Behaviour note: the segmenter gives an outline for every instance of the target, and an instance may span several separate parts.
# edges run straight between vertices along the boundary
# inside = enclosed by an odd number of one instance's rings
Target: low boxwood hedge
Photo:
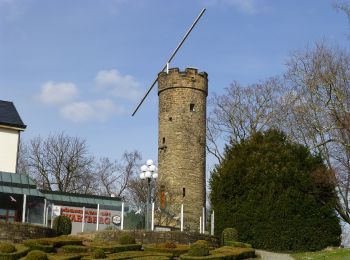
[[[32,250],[40,250],[49,253],[54,251],[54,248],[58,248],[67,245],[82,245],[83,240],[72,236],[59,236],[61,237],[48,238],[32,239],[24,241],[24,244],[30,248]]]
[[[142,246],[141,244],[119,245],[121,244],[104,244],[106,245],[100,244],[91,244],[90,246],[92,250],[92,251],[96,249],[101,249],[105,251],[107,253],[116,253],[126,251],[134,251],[141,250]]]
[[[48,254],[48,256],[49,260],[79,260],[83,257],[79,254],[62,254],[58,253],[60,254]]]
[[[25,256],[30,250],[29,248],[25,246],[20,244],[16,244],[15,247],[16,251],[11,253],[0,253],[0,259],[3,260],[16,260],[21,258]]]
[[[180,259],[183,260],[205,259],[216,260],[222,260],[239,259],[254,258],[255,256],[255,250],[251,248],[242,248],[226,246],[224,246],[217,249],[210,251],[210,254],[207,256],[191,256],[187,254],[180,255]]]
[[[232,241],[225,241],[225,246],[239,247],[242,248],[252,248],[252,245],[251,245],[247,243]]]
[[[151,259],[156,259],[160,258],[164,259],[168,259],[172,258],[172,254],[170,253],[165,253],[146,251],[128,251],[124,252],[116,253],[108,255],[108,260],[122,260],[131,259],[135,258],[138,259],[142,258],[147,257]]]
[[[58,248],[57,252],[60,253],[84,253],[89,251],[89,248],[84,246],[78,245],[66,245],[59,248]]]
[[[165,253],[171,254],[172,256],[177,257],[188,252],[190,247],[189,246],[189,245],[176,244],[176,246],[177,247],[173,248],[166,247],[166,244],[146,244],[148,245],[143,245],[144,251],[154,252]]]

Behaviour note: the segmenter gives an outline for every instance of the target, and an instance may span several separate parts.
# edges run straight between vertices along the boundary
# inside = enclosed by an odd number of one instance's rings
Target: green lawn
[[[336,250],[326,251],[308,252],[304,253],[292,254],[291,256],[295,258],[297,260],[329,260],[350,260],[350,249],[334,249]]]

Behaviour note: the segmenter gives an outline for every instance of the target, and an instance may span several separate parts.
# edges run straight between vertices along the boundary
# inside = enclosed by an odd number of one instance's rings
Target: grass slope
[[[293,254],[291,255],[294,259],[299,260],[350,260],[350,249],[337,249],[333,250],[326,250],[314,252],[309,252]]]

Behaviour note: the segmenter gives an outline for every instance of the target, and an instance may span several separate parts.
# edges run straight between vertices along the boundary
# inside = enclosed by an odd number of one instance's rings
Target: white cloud
[[[139,88],[140,84],[133,76],[129,75],[122,75],[116,68],[111,70],[102,70],[98,72],[95,81],[97,88],[101,90],[101,89],[109,91],[113,95],[117,97],[132,100],[139,98],[142,94]]]
[[[64,118],[74,122],[98,121],[101,122],[106,121],[110,117],[114,115],[118,115],[124,113],[124,108],[120,107],[115,104],[109,99],[102,99],[98,100],[85,102],[85,101],[80,102],[76,102],[70,103],[62,107],[60,111],[61,114]]]
[[[262,1],[254,0],[205,0],[206,4],[211,5],[221,5],[230,6],[242,13],[253,15],[259,12],[260,12],[260,10],[264,9]]]
[[[40,101],[46,104],[53,105],[57,105],[64,104],[73,100],[78,96],[78,89],[74,83],[68,82],[60,82],[56,83],[51,81],[48,81],[41,86],[41,92],[39,96]]]

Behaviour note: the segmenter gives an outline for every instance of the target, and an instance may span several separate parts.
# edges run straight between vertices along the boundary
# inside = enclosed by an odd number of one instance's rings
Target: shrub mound
[[[30,252],[29,252],[27,256],[26,255],[26,260],[48,260],[48,258],[45,252],[38,250],[34,250]]]
[[[100,249],[96,249],[94,250],[92,255],[93,259],[103,259],[107,257],[104,251],[105,250]]]
[[[57,233],[58,234],[63,235],[67,235],[71,234],[72,226],[72,225],[71,221],[69,217],[60,215],[61,216],[56,217],[53,222],[53,228]]]
[[[188,254],[184,254],[180,256],[180,260],[185,260],[204,259],[216,260],[229,259],[239,259],[254,258],[255,256],[255,250],[251,248],[238,248],[226,246],[224,246],[209,252],[209,255],[205,256],[192,256]]]
[[[0,251],[0,259],[3,260],[16,260],[20,258],[25,256],[30,250],[29,248],[23,245],[17,244],[15,246],[15,251],[10,253],[1,253]]]
[[[189,256],[208,256],[209,254],[209,247],[206,241],[202,240],[199,240],[191,245],[189,250],[188,253]]]
[[[0,243],[0,253],[12,253],[16,251],[16,250],[15,246],[9,243],[1,242]]]
[[[236,229],[234,228],[225,228],[222,233],[221,238],[222,244],[226,245],[225,244],[225,241],[238,241],[238,233]]]
[[[84,246],[78,245],[66,245],[61,247],[56,251],[59,253],[84,253],[89,251],[89,248]]]
[[[337,204],[337,192],[331,172],[324,163],[321,156],[312,154],[309,148],[292,142],[285,134],[276,130],[271,130],[264,132],[259,132],[240,142],[231,144],[225,149],[225,154],[221,164],[212,171],[210,182],[211,189],[210,198],[214,212],[220,212],[215,220],[215,229],[219,234],[225,227],[235,227],[238,232],[240,241],[251,244],[253,247],[275,251],[314,251],[330,246],[339,246],[340,242],[341,229],[335,209]]]
[[[122,235],[119,239],[119,243],[122,245],[136,244],[135,238],[132,236],[128,234],[124,234],[126,235]]]
[[[154,252],[171,254],[173,257],[177,257],[180,256],[180,255],[188,252],[190,248],[190,246],[181,244],[170,243],[168,242],[169,243],[157,244],[151,244],[143,245],[144,251],[149,252]]]

